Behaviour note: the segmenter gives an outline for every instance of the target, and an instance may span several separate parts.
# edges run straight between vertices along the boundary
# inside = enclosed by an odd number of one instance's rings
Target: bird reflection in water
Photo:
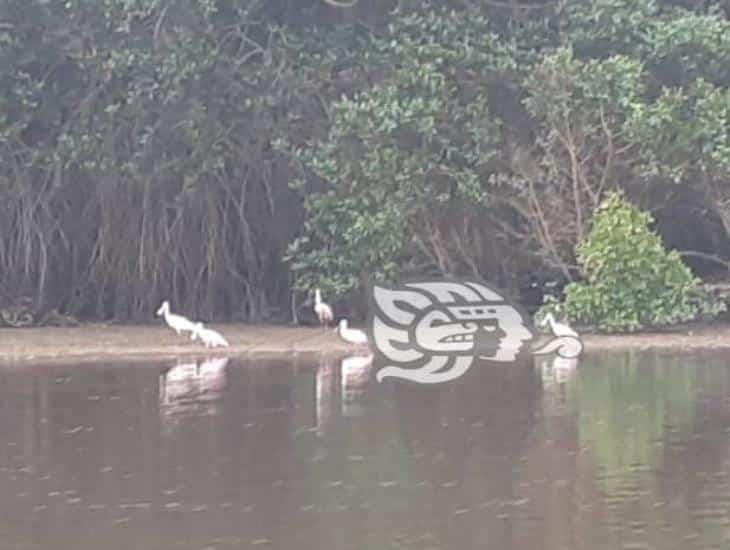
[[[542,360],[540,366],[543,388],[545,395],[550,397],[554,406],[560,408],[564,407],[567,402],[567,386],[574,378],[577,372],[578,358],[566,358],[558,356],[552,357],[554,358]]]
[[[224,389],[226,384],[226,367],[230,358],[211,358],[201,362],[180,363],[160,375],[159,392],[159,403],[161,413],[166,416],[182,416],[208,414],[215,414]]]
[[[359,417],[365,415],[364,401],[370,376],[372,370],[374,357],[371,353],[366,355],[353,355],[342,359],[340,371],[341,373],[341,391],[342,413],[344,417]]]
[[[320,361],[316,371],[315,390],[316,416],[315,420],[317,433],[320,435],[324,434],[332,420],[335,397],[334,384],[336,372],[333,357],[323,356]]]
[[[373,354],[355,354],[344,358],[338,362],[335,358],[327,356],[322,357],[317,369],[315,387],[316,415],[316,429],[318,434],[322,435],[326,432],[336,416],[351,417],[358,417],[364,414],[364,401],[373,364]]]

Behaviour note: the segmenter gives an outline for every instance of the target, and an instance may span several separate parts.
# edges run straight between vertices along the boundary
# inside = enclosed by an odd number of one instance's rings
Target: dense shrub
[[[480,255],[487,248],[474,241],[472,228],[479,229],[479,218],[487,218],[484,181],[489,178],[502,136],[501,122],[489,109],[489,85],[495,77],[516,70],[510,49],[488,30],[488,22],[482,17],[434,11],[403,17],[392,25],[388,38],[374,40],[370,46],[372,63],[393,67],[377,85],[339,100],[331,106],[331,126],[326,138],[293,148],[296,160],[325,184],[318,190],[300,180],[296,186],[304,192],[307,218],[303,234],[289,247],[299,288],[323,287],[330,294],[345,294],[358,289],[371,275],[375,280],[393,278],[410,266],[416,271],[433,270],[439,273],[464,270],[480,273]]]
[[[597,0],[566,8],[565,25],[556,35],[547,12],[498,32],[493,21],[478,10],[451,11],[422,5],[415,13],[398,13],[388,30],[351,55],[362,56],[370,85],[333,103],[328,135],[293,148],[304,177],[296,183],[305,200],[307,221],[289,251],[296,283],[300,288],[325,287],[330,294],[352,295],[368,277],[387,278],[405,273],[480,276],[509,287],[527,270],[548,268],[570,279],[577,268],[576,247],[586,236],[591,215],[606,192],[623,186],[651,190],[654,201],[671,201],[674,184],[691,186],[727,231],[730,226],[730,193],[725,182],[730,175],[727,88],[721,68],[713,60],[730,54],[724,35],[730,27],[723,13],[698,14],[649,1]],[[691,62],[693,79],[667,80],[670,64]]]
[[[619,193],[610,193],[597,210],[593,218],[591,229],[584,242],[579,245],[577,255],[586,281],[572,283],[566,287],[564,304],[548,303],[537,316],[551,310],[567,315],[571,320],[611,331],[633,331],[646,327],[668,325],[695,319],[699,316],[717,314],[722,308],[700,293],[697,280],[675,251],[667,251],[658,235],[650,229],[651,216],[633,206]]]

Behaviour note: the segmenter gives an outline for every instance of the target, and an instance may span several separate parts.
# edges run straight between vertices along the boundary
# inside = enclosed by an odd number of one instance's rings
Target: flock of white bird
[[[194,322],[182,315],[171,313],[169,301],[165,300],[157,311],[157,316],[163,316],[165,323],[179,335],[187,331],[191,333],[191,340],[200,339],[206,348],[215,347],[228,347],[229,343],[220,333],[210,328],[206,328],[202,322]],[[367,334],[360,330],[349,328],[347,319],[341,319],[335,330],[344,341],[361,346],[368,344]],[[315,298],[314,311],[325,331],[334,320],[332,308],[322,300],[321,292],[318,287],[315,291]]]
[[[170,303],[166,300],[161,304],[160,308],[156,311],[157,316],[163,316],[166,323],[172,329],[179,335],[186,331],[191,333],[190,339],[195,340],[199,338],[206,348],[215,347],[228,347],[229,345],[225,338],[218,332],[210,328],[206,328],[202,322],[194,322],[184,316],[170,312]]]
[[[186,331],[191,333],[191,341],[199,338],[206,348],[215,347],[228,347],[229,345],[225,338],[218,332],[204,326],[202,322],[194,322],[181,315],[171,313],[169,303],[166,299],[157,311],[157,316],[163,316],[166,323],[179,335]],[[358,346],[368,346],[368,336],[361,330],[349,328],[347,319],[341,319],[335,329],[342,340]],[[334,320],[333,308],[322,300],[321,290],[317,287],[315,295],[314,311],[323,329],[327,330],[329,326]],[[541,326],[550,325],[554,336],[568,336],[578,338],[578,334],[567,324],[556,322],[552,314],[548,314],[543,320]]]

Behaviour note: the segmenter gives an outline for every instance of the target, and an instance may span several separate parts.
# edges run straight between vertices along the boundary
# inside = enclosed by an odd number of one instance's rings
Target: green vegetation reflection
[[[580,440],[582,445],[587,445],[597,466],[606,475],[600,476],[602,487],[609,494],[616,493],[622,483],[639,471],[656,470],[661,467],[662,447],[658,442],[665,442],[668,437],[686,441],[694,420],[694,403],[697,387],[697,372],[678,358],[659,358],[649,359],[631,354],[608,361],[595,368],[586,367],[580,374],[579,411]]]

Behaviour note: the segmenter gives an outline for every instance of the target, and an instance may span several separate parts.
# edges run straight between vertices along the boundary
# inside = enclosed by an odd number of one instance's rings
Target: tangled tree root
[[[19,328],[35,326],[78,326],[80,322],[72,316],[61,314],[56,308],[43,312],[36,311],[32,299],[26,296],[16,300],[8,306],[0,308],[0,325],[3,325],[15,328]]]

